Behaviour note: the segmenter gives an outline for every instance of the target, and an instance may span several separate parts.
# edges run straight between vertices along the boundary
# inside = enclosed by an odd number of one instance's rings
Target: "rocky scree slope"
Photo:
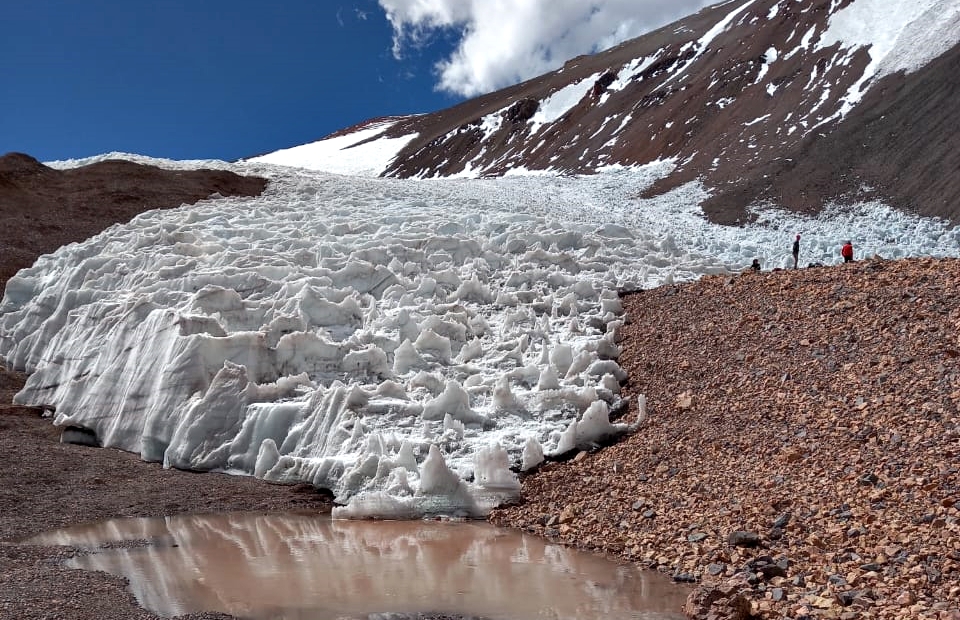
[[[664,287],[625,297],[629,322],[623,335],[621,363],[629,374],[629,392],[648,397],[648,415],[637,433],[613,447],[578,455],[572,462],[548,464],[523,480],[522,504],[496,510],[490,520],[647,565],[702,586],[691,598],[693,616],[707,616],[713,597],[724,603],[749,601],[759,617],[838,617],[843,618],[954,617],[960,606],[960,512],[957,507],[960,446],[960,292],[960,261],[953,259],[874,260],[831,267],[705,278],[695,283]],[[734,604],[726,606],[728,617],[743,617]]]

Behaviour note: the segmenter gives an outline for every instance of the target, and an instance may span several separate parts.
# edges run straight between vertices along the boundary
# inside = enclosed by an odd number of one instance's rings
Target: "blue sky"
[[[694,11],[710,0],[527,0],[521,4],[510,0],[288,0],[276,3],[249,0],[84,0],[32,0],[6,4],[0,19],[0,153],[20,151],[44,161],[90,156],[115,151],[175,159],[237,159],[311,142],[337,130],[377,116],[429,112],[551,70],[573,56],[602,49]]]
[[[433,111],[460,101],[460,97],[435,91],[432,64],[447,46],[443,37],[434,37],[434,44],[397,61],[391,52],[392,28],[374,1],[339,5],[329,1],[289,0],[275,4],[249,0],[161,0],[154,2],[119,0],[58,1],[33,0],[5,5],[0,26],[0,63],[4,94],[0,99],[0,152],[22,151],[44,161],[123,151],[176,159],[210,158],[233,159],[315,140],[333,131],[379,115]]]

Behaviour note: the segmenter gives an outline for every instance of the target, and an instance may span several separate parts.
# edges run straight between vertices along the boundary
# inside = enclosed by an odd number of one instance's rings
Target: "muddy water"
[[[550,543],[539,538],[479,523],[337,521],[315,515],[285,514],[228,514],[147,519],[122,519],[58,530],[24,541],[36,544],[72,545],[89,550],[68,561],[72,568],[99,570],[126,577],[140,605],[162,616],[172,616],[203,611],[220,611],[244,618],[335,619],[370,618],[372,614],[442,614],[516,620],[678,618],[687,591],[659,575]]]

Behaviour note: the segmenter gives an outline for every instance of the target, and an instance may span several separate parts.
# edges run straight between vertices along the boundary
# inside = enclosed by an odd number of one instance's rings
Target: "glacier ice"
[[[236,164],[238,171],[268,175],[271,184],[261,198],[212,199],[174,210],[151,211],[39,259],[8,282],[0,310],[0,358],[31,375],[16,402],[55,408],[55,424],[90,429],[103,446],[121,448],[170,467],[244,474],[281,483],[305,482],[334,491],[344,517],[418,517],[437,513],[477,517],[519,492],[515,471],[536,466],[545,456],[592,444],[629,427],[609,422],[609,410],[620,400],[619,332],[625,322],[618,292],[730,270],[754,257],[740,255],[745,233],[758,248],[783,234],[771,226],[731,231],[707,225],[680,193],[641,204],[634,198],[659,172],[625,171],[581,179],[524,178],[430,181],[353,178],[261,164]],[[842,214],[840,224],[888,238],[890,221],[870,212],[860,217]],[[839,227],[823,222],[824,252]],[[931,235],[949,246],[952,235]]]
[[[618,243],[607,248],[605,232],[592,224],[562,225],[541,214],[513,212],[455,185],[352,180],[316,173],[270,170],[273,184],[262,199],[209,200],[194,206],[148,213],[44,257],[10,281],[0,315],[0,344],[4,359],[32,374],[16,401],[56,408],[55,424],[90,429],[104,446],[119,447],[170,467],[249,474],[275,482],[305,482],[334,490],[344,516],[418,516],[439,512],[477,517],[519,491],[516,473],[526,450],[528,463],[557,448],[561,430],[587,410],[604,378],[592,366],[614,374],[619,368],[602,342],[609,317],[620,314],[615,292],[622,283],[617,271],[630,250]],[[571,332],[562,317],[596,317],[595,327]]]

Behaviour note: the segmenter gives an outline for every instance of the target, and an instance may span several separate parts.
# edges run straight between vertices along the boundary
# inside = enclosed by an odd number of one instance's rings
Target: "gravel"
[[[960,341],[960,261],[949,259],[873,260],[838,266],[704,278],[697,282],[646,291],[624,298],[630,321],[623,332],[621,362],[629,374],[628,394],[648,397],[647,415],[637,432],[619,444],[580,455],[567,463],[549,463],[523,480],[523,503],[494,511],[491,521],[626,559],[701,585],[688,602],[688,614],[706,616],[713,596],[719,616],[738,617],[733,599],[740,596],[758,617],[899,618],[960,618],[960,513],[956,507],[960,445]],[[637,416],[633,397],[628,420]]]

